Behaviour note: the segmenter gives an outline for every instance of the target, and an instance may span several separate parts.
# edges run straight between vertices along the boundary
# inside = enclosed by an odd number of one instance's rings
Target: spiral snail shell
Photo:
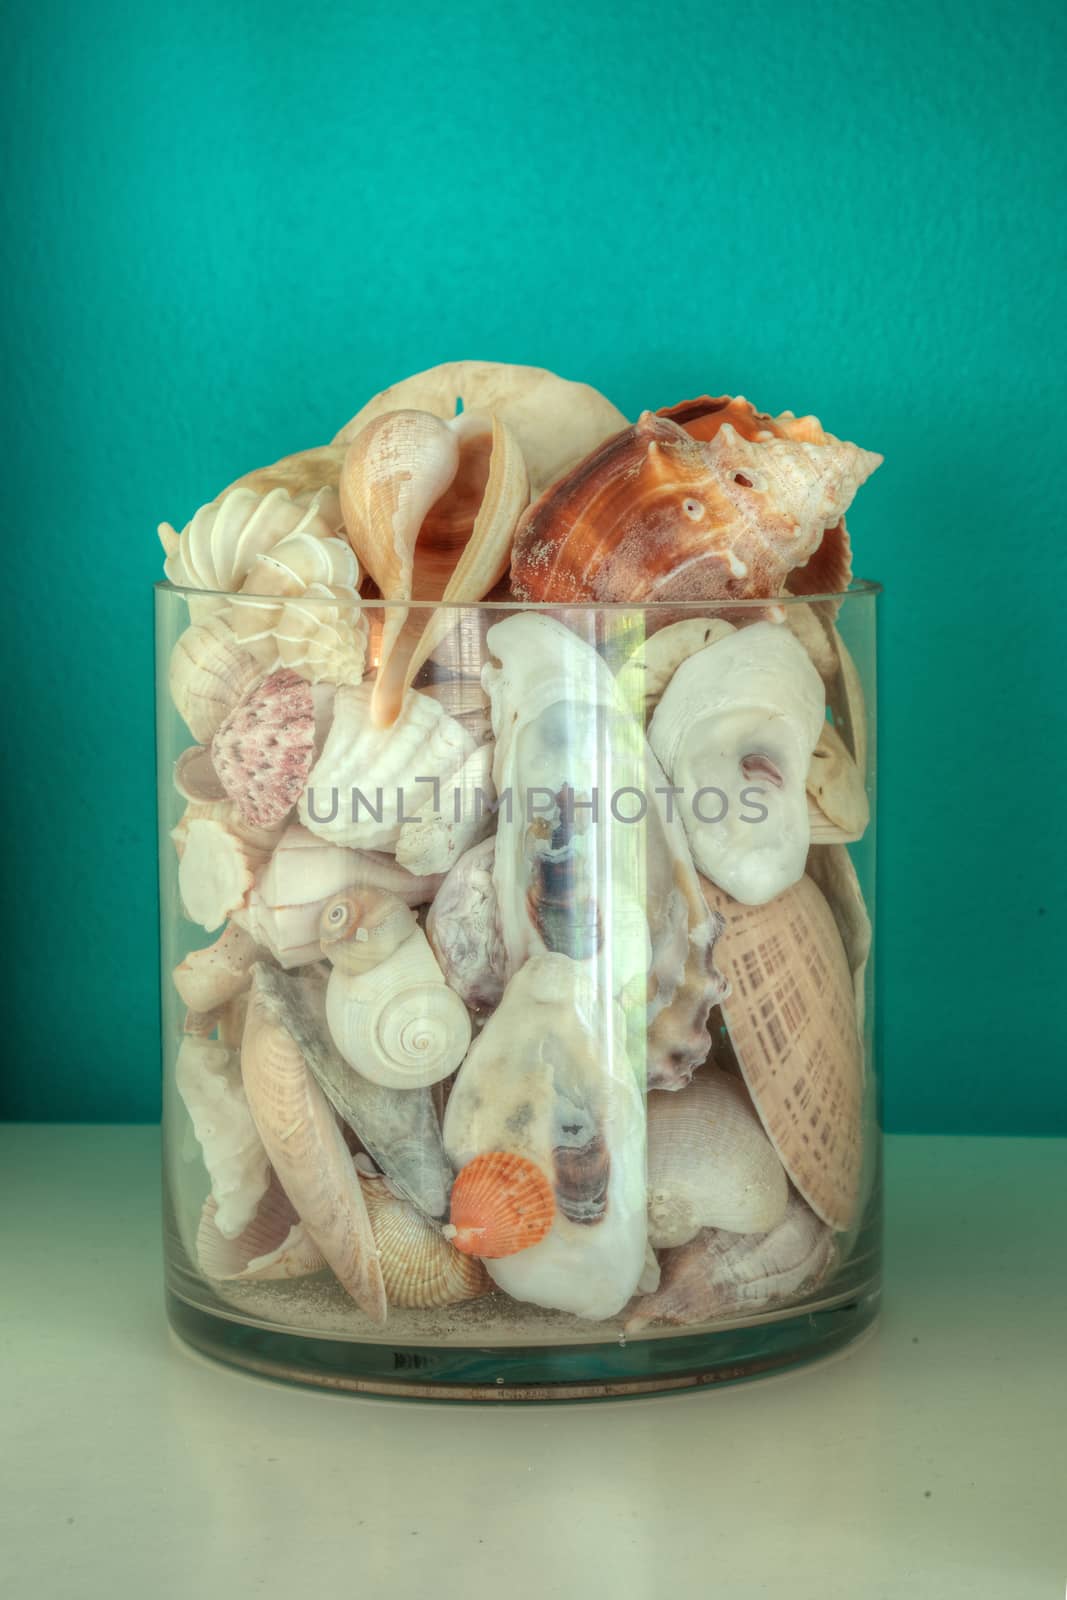
[[[466,1054],[471,1038],[471,1021],[462,1000],[447,985],[427,939],[410,908],[399,897],[383,891],[369,890],[341,893],[324,907],[320,927],[323,951],[333,965],[326,996],[326,1021],[341,1056],[363,1077],[388,1088],[425,1088],[454,1073]]]

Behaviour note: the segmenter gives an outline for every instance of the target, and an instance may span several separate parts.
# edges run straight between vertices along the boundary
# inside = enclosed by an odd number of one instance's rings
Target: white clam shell
[[[785,1215],[788,1191],[786,1174],[740,1080],[716,1068],[704,1067],[689,1085],[678,1092],[651,1094],[648,1103],[648,1189],[650,1242],[656,1249],[684,1245],[703,1228],[714,1227],[738,1234],[768,1231]]]
[[[472,737],[433,700],[409,689],[396,722],[388,728],[375,727],[371,717],[372,683],[366,682],[357,686],[343,685],[336,694],[333,723],[299,804],[300,821],[311,831],[332,843],[375,850],[395,846],[405,820],[418,818],[422,807],[429,813],[436,805],[435,786],[455,774],[475,747]]]
[[[684,661],[671,678],[649,726],[649,741],[673,785],[682,791],[678,804],[696,864],[705,875],[743,904],[764,904],[802,877],[810,838],[805,782],[812,754],[824,725],[823,683],[803,648],[786,628],[761,621],[729,635]]]
[[[243,840],[222,821],[211,819],[196,819],[187,824],[178,869],[178,884],[182,905],[188,917],[210,931],[218,927],[246,903],[257,869],[265,859],[263,853]]]
[[[181,1039],[175,1067],[175,1084],[191,1119],[211,1185],[211,1194],[216,1204],[215,1223],[223,1238],[235,1238],[249,1225],[268,1186],[270,1168],[268,1158],[251,1113],[241,1080],[238,1054],[221,1042],[189,1034]]]
[[[471,1038],[471,1021],[461,998],[447,986],[423,931],[416,927],[388,958],[364,972],[348,972],[335,965],[328,981],[325,1010],[331,1035],[342,1057],[364,1078],[391,1089],[425,1088],[453,1074],[466,1054]]]
[[[180,635],[171,654],[168,672],[169,688],[174,705],[199,744],[207,746],[222,722],[262,674],[262,666],[253,654],[242,648],[223,616],[214,613],[201,622],[195,622]]]

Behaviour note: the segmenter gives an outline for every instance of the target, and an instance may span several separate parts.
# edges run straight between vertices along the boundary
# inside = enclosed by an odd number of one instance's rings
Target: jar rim
[[[713,610],[763,609],[773,604],[785,607],[832,602],[838,603],[861,597],[876,597],[883,592],[883,585],[877,580],[857,578],[845,590],[811,594],[785,593],[769,597],[643,601],[637,600],[621,602],[489,600],[461,601],[367,598],[358,595],[351,601],[333,594],[292,596],[255,594],[245,591],[238,593],[177,585],[162,579],[152,586],[158,594],[172,593],[187,599],[213,599],[229,603],[235,600],[263,601],[277,606],[297,597],[302,605],[315,604],[380,609],[401,606],[408,610],[429,612],[444,609],[452,611],[481,610],[489,612],[536,612],[585,611],[610,613],[643,612],[664,613],[690,609],[704,615]]]

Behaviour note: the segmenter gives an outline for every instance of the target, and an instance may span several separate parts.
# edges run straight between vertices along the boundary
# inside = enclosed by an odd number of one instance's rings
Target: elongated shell
[[[352,439],[341,476],[341,499],[350,541],[386,601],[475,601],[483,597],[507,570],[514,527],[529,498],[529,483],[519,447],[503,423],[467,413],[445,422],[427,412],[400,410],[376,418]],[[424,639],[428,617],[397,603],[385,611],[371,711],[376,725],[389,726],[400,712],[405,687],[450,622],[446,612]]]
[[[219,726],[260,676],[263,668],[252,654],[241,648],[227,622],[220,616],[211,616],[205,622],[193,624],[180,635],[170,656],[168,680],[173,703],[198,744],[208,744]]]
[[[236,1238],[251,1222],[268,1187],[270,1165],[242,1084],[238,1054],[221,1042],[186,1034],[179,1047],[175,1070],[175,1083],[192,1123],[211,1185],[211,1193],[216,1205],[215,1223],[224,1238]]]
[[[671,678],[649,726],[649,741],[672,783],[680,790],[679,807],[697,868],[737,899],[756,905],[771,900],[802,875],[810,839],[805,785],[813,751],[824,727],[824,685],[803,649],[786,628],[761,621],[733,633],[684,661]]]
[[[175,986],[184,1004],[196,1012],[211,1013],[229,1002],[251,984],[251,966],[264,954],[256,942],[243,928],[231,923],[211,946],[189,953],[173,972]]]
[[[872,925],[857,874],[848,850],[839,844],[813,845],[808,855],[807,874],[824,896],[837,924],[853,979],[858,1032],[863,1036],[866,1011],[866,975],[873,937]]]
[[[791,1194],[783,1220],[766,1233],[740,1235],[721,1230],[707,1230],[663,1258],[661,1280],[656,1292],[636,1302],[627,1319],[626,1333],[637,1333],[656,1321],[683,1326],[766,1311],[812,1291],[825,1279],[837,1257],[832,1233],[795,1194]]]
[[[211,1195],[205,1201],[196,1240],[197,1259],[201,1270],[207,1277],[216,1280],[269,1281],[309,1276],[326,1267],[326,1260],[300,1220],[272,1171],[269,1186],[252,1219],[239,1235],[226,1239],[217,1226],[217,1203]]]
[[[463,854],[445,877],[430,907],[424,927],[446,981],[474,1011],[491,1011],[502,999],[507,979],[507,954],[502,935],[493,874],[496,839],[492,835]]]
[[[511,568],[511,588],[521,599],[562,603],[595,603],[771,597],[781,592],[790,573],[816,552],[826,528],[840,519],[857,490],[882,459],[842,442],[820,445],[776,438],[751,443],[725,423],[708,444],[698,442],[671,420],[645,413],[637,424],[599,448],[529,509],[516,529]]]
[[[627,418],[595,389],[540,368],[479,361],[460,361],[442,364],[391,386],[369,402],[337,436],[338,441],[349,442],[370,422],[391,411],[407,408],[428,412],[448,421],[461,411],[500,418],[518,440],[535,495],[543,491],[605,439],[627,426]]]
[[[298,977],[258,967],[260,987],[270,989],[273,1002],[284,1017],[286,1028],[298,1042],[310,1070],[330,1102],[392,1184],[427,1216],[442,1218],[447,1212],[452,1175],[443,1147],[440,1128],[430,1089],[393,1090],[373,1083],[344,1063],[330,1037],[325,1018],[325,985],[311,968],[311,975]]]
[[[411,689],[405,696],[399,718],[387,730],[374,725],[371,712],[372,685],[365,683],[358,686],[343,686],[337,691],[333,721],[321,755],[312,770],[299,805],[300,820],[309,830],[332,843],[374,849],[396,845],[404,820],[434,809],[435,786],[454,774],[474,748],[474,740],[435,701]]]
[[[740,905],[706,881],[703,887],[708,900],[727,920],[716,955],[732,985],[730,995],[722,1002],[722,1014],[748,1088],[765,1129],[796,1188],[820,1218],[835,1230],[847,1230],[854,1217],[861,1171],[862,1058],[856,1020],[852,977],[834,917],[811,879],[804,877],[770,904],[754,907]]]
[[[411,907],[430,902],[440,885],[441,876],[414,876],[398,865],[392,856],[380,852],[351,850],[328,843],[295,822],[285,830],[268,864],[259,872],[244,908],[239,914],[251,937],[267,948],[283,967],[302,966],[320,959],[320,924],[324,907],[341,891],[380,890],[396,895]]]
[[[454,1073],[466,1054],[471,1038],[471,1021],[462,1000],[446,984],[422,929],[416,927],[390,956],[363,972],[348,972],[335,965],[327,987],[326,1012],[330,1032],[343,1058],[364,1077],[387,1088],[406,1090],[429,1087]],[[410,918],[411,913],[397,902]]]
[[[393,1194],[383,1176],[359,1175],[378,1250],[388,1304],[405,1308],[436,1308],[459,1304],[482,1296],[492,1285],[480,1261],[455,1249],[439,1227],[430,1222],[403,1198]]]
[[[286,1011],[265,966],[254,968],[252,991],[241,1050],[242,1076],[252,1113],[274,1170],[293,1207],[344,1289],[376,1323],[386,1320],[386,1297],[375,1243],[357,1173],[330,1106],[307,1066],[299,1041],[288,1028]]]
[[[738,1234],[768,1231],[784,1217],[788,1188],[784,1169],[764,1131],[740,1080],[712,1067],[704,1067],[689,1085],[674,1094],[650,1094],[648,1105],[648,1163],[649,1243],[656,1249],[684,1244],[703,1228],[714,1227]]]

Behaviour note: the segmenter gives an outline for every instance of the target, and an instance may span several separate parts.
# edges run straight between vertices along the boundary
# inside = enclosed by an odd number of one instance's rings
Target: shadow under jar
[[[355,1391],[446,1399],[568,1399],[640,1393],[739,1379],[825,1355],[853,1339],[877,1313],[881,1200],[878,1086],[872,1056],[876,584],[857,583],[844,595],[747,602],[621,606],[403,606],[304,601],[296,649],[274,599],[157,587],[166,1285],[174,1329],[207,1354],[265,1375]],[[379,726],[372,685],[384,628],[418,635],[421,664],[392,724]]]

